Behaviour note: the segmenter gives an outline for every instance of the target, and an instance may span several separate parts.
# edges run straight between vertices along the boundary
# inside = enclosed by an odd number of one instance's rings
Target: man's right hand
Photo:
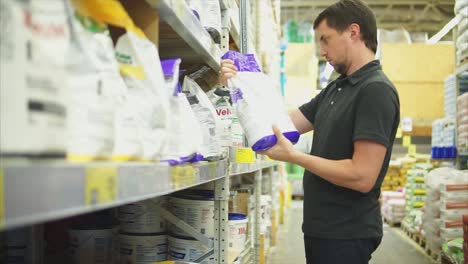
[[[219,81],[221,85],[227,86],[227,83],[228,79],[234,77],[237,73],[237,69],[233,61],[228,59],[223,59],[225,60],[221,60],[221,62],[219,74]]]

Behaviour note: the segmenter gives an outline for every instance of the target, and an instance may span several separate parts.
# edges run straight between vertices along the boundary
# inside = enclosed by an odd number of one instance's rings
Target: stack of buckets
[[[167,224],[159,208],[167,208],[170,212],[202,234],[209,238],[214,240],[214,191],[198,190],[187,190],[168,197],[161,197],[124,205],[117,209],[117,216],[120,226],[90,227],[82,227],[69,230],[69,239],[73,263],[126,264],[151,264],[168,260],[172,260],[188,262],[194,262],[211,250],[200,242],[172,224]],[[247,216],[242,214],[229,214],[229,247],[234,250],[240,252],[244,250],[247,228]],[[215,264],[214,255],[213,254],[200,263],[207,264]]]
[[[174,194],[169,199],[169,211],[183,221],[192,227],[200,233],[211,239],[214,239],[214,195],[213,191],[203,190],[190,190]],[[169,246],[169,252],[168,257],[170,260],[189,261],[195,261],[202,256],[211,250],[196,239],[191,237],[186,233],[171,223],[169,230],[170,235],[168,236]],[[200,263],[208,264],[214,263],[214,254]]]
[[[163,208],[167,207],[167,197],[160,197],[132,204],[128,204],[118,208],[118,217],[120,221],[120,232],[118,242],[118,246],[120,253],[120,263],[131,264],[148,264],[167,260],[168,244],[168,239],[167,235],[166,222],[162,217],[158,209],[159,205]]]

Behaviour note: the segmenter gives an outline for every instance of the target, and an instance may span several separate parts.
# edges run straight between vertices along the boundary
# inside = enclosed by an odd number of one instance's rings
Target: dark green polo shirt
[[[384,162],[375,185],[370,193],[366,194],[333,184],[308,171],[304,173],[303,185],[304,189],[304,214],[303,231],[306,236],[324,238],[344,239],[377,237],[382,236],[382,225],[379,202],[380,188],[388,167],[393,144],[400,118],[398,94],[394,86],[382,71],[379,61],[371,62],[349,76],[342,76],[331,83],[309,102],[303,105],[299,109],[314,126],[314,132],[312,148],[310,154],[324,158],[334,160],[351,159],[354,151],[354,141],[365,139],[379,143],[387,147],[387,151]]]

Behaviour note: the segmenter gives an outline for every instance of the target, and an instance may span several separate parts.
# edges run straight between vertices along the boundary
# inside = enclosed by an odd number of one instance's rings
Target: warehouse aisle
[[[291,263],[300,264],[305,263],[305,257],[303,241],[303,235],[301,230],[302,220],[302,201],[293,201],[292,206],[288,212],[285,225],[281,226],[278,231],[277,244],[276,248],[271,250],[268,260],[268,264],[284,264]],[[384,227],[384,238],[381,245],[374,254],[370,264],[427,264],[436,263],[428,256],[424,252],[419,246],[410,239],[398,228],[392,228],[385,224]]]
[[[301,227],[302,223],[303,213],[303,201],[292,201],[292,207],[286,212],[285,219],[285,224],[279,227],[277,235],[277,246],[273,249],[271,249],[267,260],[268,264],[286,264],[291,263],[298,264],[305,263],[305,254],[303,240],[303,235]]]

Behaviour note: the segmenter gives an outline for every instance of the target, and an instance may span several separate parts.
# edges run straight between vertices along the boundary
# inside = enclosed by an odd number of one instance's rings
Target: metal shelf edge
[[[149,4],[159,12],[161,19],[171,26],[184,41],[202,57],[208,65],[216,71],[219,70],[221,53],[220,48],[216,46],[208,33],[207,33],[199,22],[182,1],[154,0],[146,0]]]
[[[88,164],[52,163],[48,164],[22,163],[3,164],[5,221],[0,230],[9,229],[20,226],[50,221],[71,216],[100,210],[169,194],[178,191],[227,177],[228,167],[227,160],[212,162],[204,162],[192,165],[170,167],[165,164],[94,162]],[[116,168],[116,185],[117,190],[116,197],[110,200],[94,204],[87,204],[85,191],[90,188],[87,184],[88,177],[87,172],[88,167],[109,167]]]

